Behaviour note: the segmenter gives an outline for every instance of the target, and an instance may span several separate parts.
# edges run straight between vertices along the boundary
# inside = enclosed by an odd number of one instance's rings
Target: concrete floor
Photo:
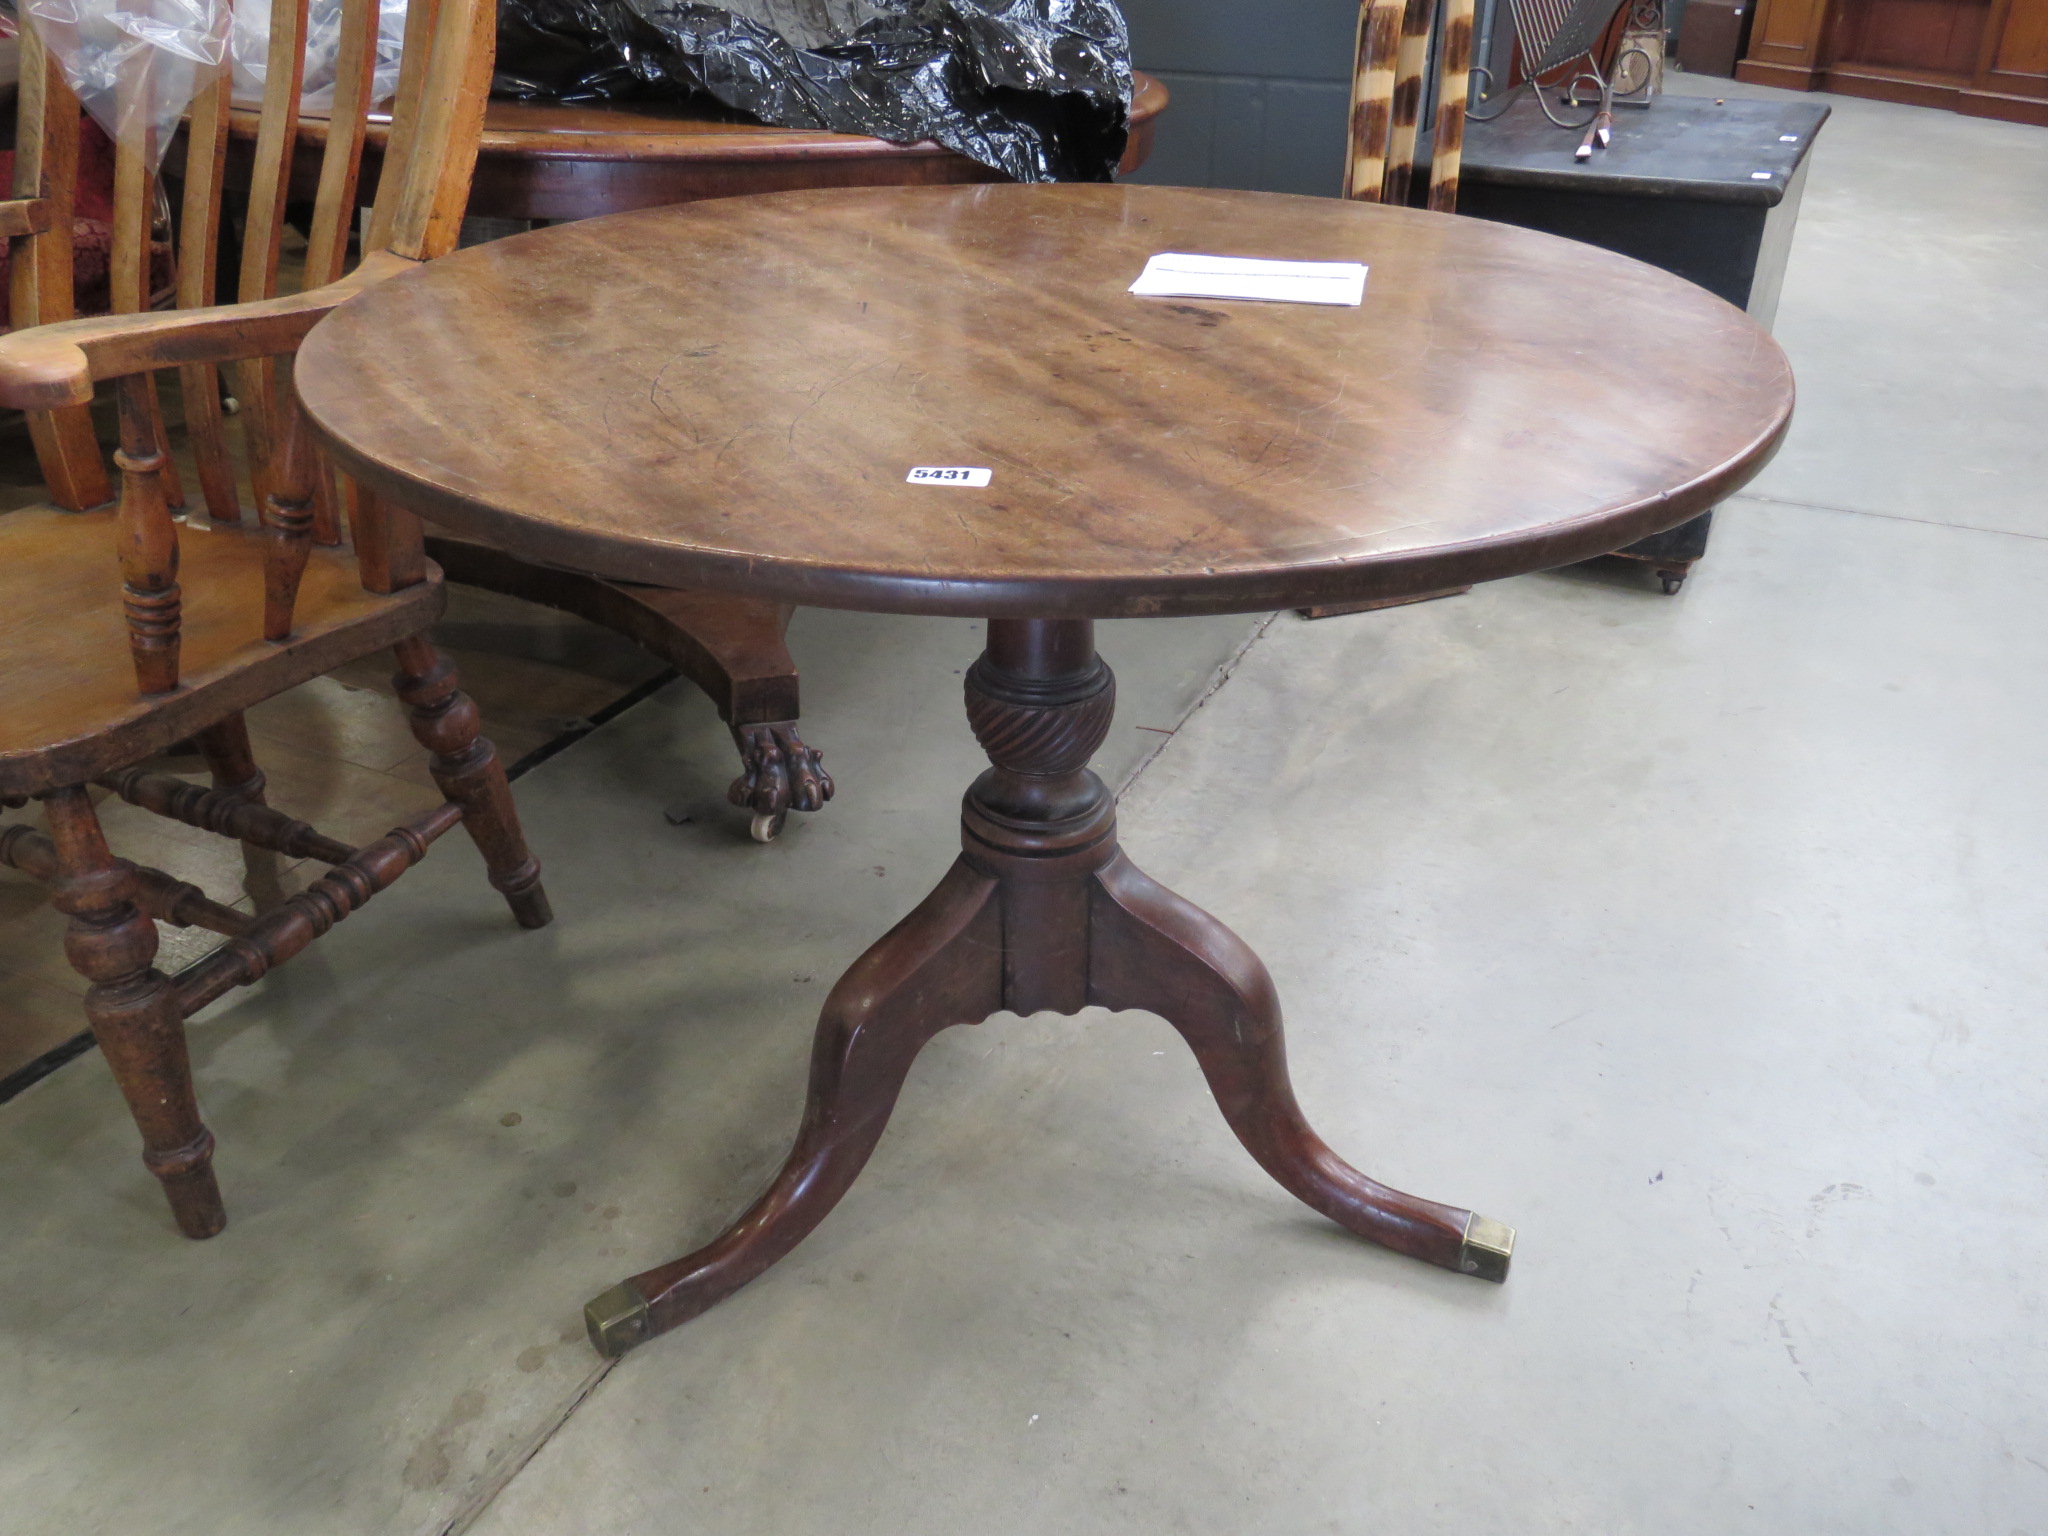
[[[955,702],[972,626],[807,613],[794,636],[843,800],[775,848],[739,845],[714,815],[726,747],[703,702],[671,689],[532,773],[520,795],[563,919],[545,934],[514,932],[457,849],[194,1032],[236,1224],[207,1246],[173,1241],[105,1073],[88,1057],[0,1109],[0,1524],[27,1532],[813,1533],[1146,1532],[2048,1533],[2048,1405],[2040,1301],[2048,969],[2048,742],[2027,689],[2048,665],[2038,594],[2048,579],[2048,132],[1847,100],[1821,139],[1777,327],[1801,375],[1802,414],[1784,455],[1722,518],[1709,560],[1675,601],[1600,569],[1518,579],[1445,603],[1323,624],[1275,620],[1125,794],[1126,841],[1139,862],[1234,925],[1266,956],[1289,1008],[1301,1098],[1329,1140],[1380,1177],[1518,1225],[1516,1273],[1497,1289],[1353,1241],[1290,1202],[1232,1142],[1171,1030],[1146,1016],[1000,1019],[933,1044],[862,1184],[795,1255],[717,1311],[605,1371],[579,1337],[586,1296],[718,1229],[778,1163],[798,1112],[810,1015],[833,975],[945,867],[956,795],[978,762]],[[1253,622],[1106,626],[1127,703],[1108,769],[1125,774]],[[697,820],[664,827],[680,762]]]

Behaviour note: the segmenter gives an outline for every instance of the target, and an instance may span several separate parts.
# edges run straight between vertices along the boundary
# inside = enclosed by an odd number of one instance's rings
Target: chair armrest
[[[0,239],[43,233],[51,227],[51,214],[47,200],[40,198],[0,200]]]
[[[94,382],[189,363],[228,363],[293,352],[317,320],[356,293],[419,263],[379,250],[339,281],[307,292],[258,301],[176,311],[104,316],[32,327],[0,337],[0,405],[41,411],[91,402]]]

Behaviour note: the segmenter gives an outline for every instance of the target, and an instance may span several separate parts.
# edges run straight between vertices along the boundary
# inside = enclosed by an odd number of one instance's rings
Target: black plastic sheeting
[[[522,99],[588,102],[654,97],[672,100],[705,97],[771,124],[863,134],[900,143],[931,139],[1021,181],[1109,181],[1125,146],[1131,91],[1128,31],[1114,0],[738,0],[724,8],[665,0],[500,0],[496,94]]]

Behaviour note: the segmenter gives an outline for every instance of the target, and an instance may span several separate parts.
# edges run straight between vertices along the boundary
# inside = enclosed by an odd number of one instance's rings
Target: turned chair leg
[[[215,788],[255,804],[265,804],[266,777],[254,759],[245,717],[239,712],[197,733],[194,738],[207,764]]]
[[[111,856],[86,789],[75,786],[46,795],[46,811],[58,867],[54,897],[57,908],[70,916],[65,948],[72,965],[92,983],[85,1004],[91,1026],[144,1140],[144,1163],[161,1182],[180,1232],[196,1240],[222,1231],[227,1219],[212,1168],[214,1139],[200,1117],[193,1086],[180,1009],[170,981],[152,965],[159,945],[156,927],[134,902],[136,873],[129,863]]]
[[[414,738],[431,752],[430,772],[447,799],[462,806],[464,824],[486,862],[491,885],[503,894],[522,927],[538,928],[550,923],[553,914],[540,880],[540,866],[527,847],[502,764],[492,743],[480,734],[480,717],[475,703],[461,691],[455,666],[422,634],[400,642],[394,651],[399,668],[393,683],[410,712]]]
[[[195,734],[194,740],[208,766],[214,788],[253,805],[266,805],[267,777],[255,762],[244,715],[239,712]],[[245,841],[240,844],[244,868],[243,887],[259,911],[271,909],[285,900],[281,861],[276,853]]]

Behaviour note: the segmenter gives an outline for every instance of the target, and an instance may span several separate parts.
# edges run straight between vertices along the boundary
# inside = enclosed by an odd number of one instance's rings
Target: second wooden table
[[[488,105],[467,212],[473,217],[526,221],[566,221],[727,196],[834,187],[997,183],[1006,177],[931,140],[902,144],[863,136],[742,121],[699,105],[646,101],[591,105],[492,100]],[[1119,170],[1129,175],[1150,158],[1157,119],[1170,100],[1165,87],[1151,76],[1135,73],[1130,135]],[[326,120],[310,115],[301,120],[293,196],[310,200],[317,183]],[[390,119],[373,115],[369,126],[358,197],[364,204],[374,195]],[[232,115],[232,149],[245,185],[260,115],[244,110]]]

